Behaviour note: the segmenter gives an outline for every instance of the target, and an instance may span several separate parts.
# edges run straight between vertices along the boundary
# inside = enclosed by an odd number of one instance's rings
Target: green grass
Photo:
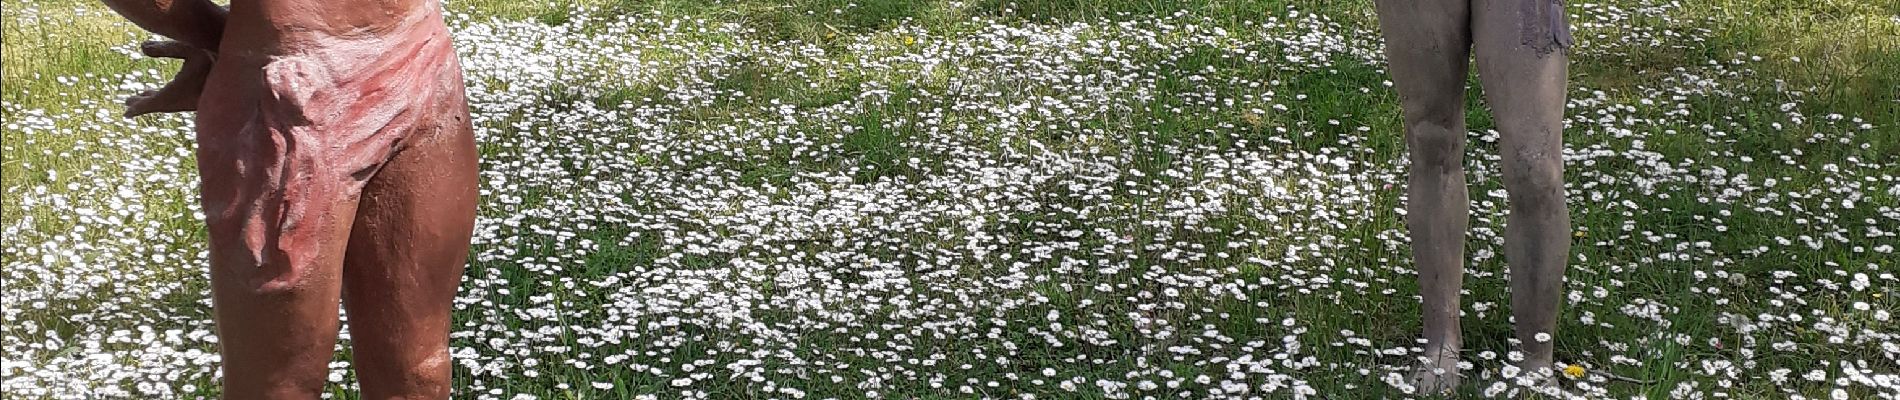
[[[1612,100],[1646,97],[1640,90],[1694,62],[1762,57],[1748,63],[1756,75],[1729,79],[1738,95],[1692,97],[1690,122],[1641,128],[1682,132],[1644,145],[1665,157],[1757,176],[1785,177],[1781,191],[1824,190],[1832,184],[1817,168],[1850,156],[1891,167],[1900,157],[1900,22],[1900,3],[1871,0],[1717,0],[1685,5],[1678,20],[1638,19],[1633,27],[1656,29],[1710,28],[1712,40],[1682,49],[1633,47],[1630,54],[1573,59],[1574,86],[1605,91]],[[1350,27],[1372,23],[1369,1],[1308,1],[974,0],[957,2],[892,0],[738,1],[577,0],[570,2],[456,0],[447,7],[476,17],[558,24],[575,19],[578,5],[606,15],[685,16],[752,27],[751,38],[819,43],[834,51],[858,38],[905,40],[894,29],[908,26],[946,37],[987,25],[1139,20],[1181,11],[1208,18],[1240,37],[1259,32],[1256,16],[1274,14],[1288,5],[1325,14]],[[1403,151],[1396,100],[1373,67],[1350,67],[1327,71],[1290,71],[1206,47],[1192,54],[1138,54],[1144,60],[1172,60],[1172,69],[1185,75],[1214,67],[1206,82],[1284,80],[1279,97],[1310,96],[1286,113],[1252,114],[1250,107],[1271,109],[1264,101],[1221,112],[1131,115],[1142,133],[1113,144],[1070,142],[1054,130],[1037,139],[1046,144],[1124,152],[1153,179],[1179,155],[1256,146],[1315,152],[1343,141],[1367,143],[1376,152],[1347,157],[1367,164],[1391,160]],[[1665,185],[1654,194],[1629,193],[1615,201],[1577,203],[1575,224],[1588,232],[1573,249],[1595,273],[1572,273],[1573,285],[1613,287],[1609,303],[1643,298],[1688,310],[1669,332],[1740,340],[1714,319],[1721,312],[1752,314],[1766,309],[1770,273],[1783,269],[1820,277],[1835,270],[1825,264],[1896,266],[1890,258],[1840,249],[1764,255],[1722,269],[1702,261],[1644,263],[1651,268],[1745,272],[1756,281],[1730,288],[1749,300],[1720,305],[1689,289],[1711,286],[1652,271],[1614,273],[1599,270],[1639,262],[1625,247],[1591,245],[1598,241],[1642,241],[1638,232],[1662,226],[1679,235],[1708,238],[1719,252],[1741,252],[1786,237],[1821,234],[1795,222],[1746,213],[1727,221],[1731,231],[1719,234],[1692,217],[1718,213],[1696,185]],[[112,50],[145,37],[94,2],[4,0],[4,118],[24,118],[24,110],[84,107],[83,101],[111,102],[124,93],[97,78],[150,68],[169,71],[167,62],[130,59]],[[1417,288],[1406,274],[1407,249],[1387,245],[1386,235],[1403,228],[1398,190],[1380,193],[1367,225],[1345,228],[1337,240],[1358,241],[1355,258],[1306,262],[1307,270],[1249,270],[1246,279],[1298,276],[1362,282],[1365,292],[1395,295],[1335,298],[1320,294],[1291,296],[1267,309],[1229,300],[1187,300],[1188,304],[1232,313],[1220,331],[1272,343],[1290,332],[1254,319],[1296,318],[1315,333],[1350,329],[1379,343],[1405,342],[1415,335],[1417,305],[1409,300]],[[947,104],[903,103],[914,90],[935,90],[925,78],[919,87],[894,87],[893,101],[853,122],[858,130],[835,139],[839,154],[817,163],[748,165],[741,180],[766,184],[801,170],[856,168],[857,183],[917,178],[945,162],[918,143],[900,117]],[[1612,367],[1614,373],[1657,381],[1613,387],[1619,395],[1664,398],[1685,378],[1674,363],[1733,356],[1705,346],[1675,344],[1647,321],[1622,315],[1599,315],[1617,329],[1578,325],[1573,310],[1558,341],[1559,358],[1598,361],[1603,342],[1645,345],[1651,358],[1644,367]],[[847,101],[860,83],[882,78],[846,75],[814,87],[769,65],[752,62],[714,85],[749,94],[736,104],[694,110],[695,121],[745,119],[746,105],[775,99],[812,108]],[[56,154],[84,137],[24,136],[10,128],[0,138],[0,208],[18,208],[22,189],[51,182],[47,174],[120,173]],[[558,295],[572,311],[547,320],[462,308],[457,323],[497,320],[522,328],[600,323],[609,300],[596,293],[565,289],[507,262],[475,263],[470,275],[512,277],[514,295],[497,299],[525,301],[527,293]],[[651,237],[619,244],[629,231],[611,225],[590,233],[595,242],[611,244],[581,254],[558,243],[511,243],[523,253],[577,258],[576,277],[600,276],[661,257]],[[489,387],[559,398],[619,398],[668,388],[668,382],[646,374],[548,363],[545,374],[617,383],[606,392],[580,385],[562,391],[539,381],[489,382]],[[1859,136],[1867,148],[1807,143],[1816,125],[1766,130],[1787,115],[1776,107],[1803,91],[1797,110],[1813,121],[1833,112],[1862,118],[1881,129]],[[1503,350],[1511,329],[1503,318],[1507,295],[1499,279],[1470,286],[1465,302],[1490,302],[1494,316],[1467,320],[1467,348]],[[1059,366],[1092,378],[1118,368],[1066,364],[1067,359],[1110,347],[1025,349],[1024,364]],[[1818,360],[1880,357],[1864,347],[1817,348],[1758,360],[1803,371]],[[1229,238],[1145,231],[1138,222],[1154,210],[1131,210],[1120,224],[1140,241],[1183,241],[1221,247]],[[601,107],[660,98],[657,90],[626,88],[591,98],[559,92],[556,102],[592,101]],[[1295,335],[1326,361],[1372,365],[1374,361],[1314,335]],[[1369,397],[1394,396],[1373,375],[1360,380],[1315,383],[1320,389]],[[1069,292],[1048,283],[1036,288],[1062,310],[1082,298],[1121,298],[1085,287]],[[1495,177],[1473,180],[1473,199],[1497,201],[1474,226],[1501,224],[1503,202],[1483,195],[1500,187]],[[1877,218],[1877,206],[1900,207],[1900,200],[1877,193],[1858,209],[1836,211],[1843,221]],[[743,381],[705,382],[714,398],[763,397]],[[1626,150],[1635,144],[1607,135],[1571,135],[1570,145]],[[802,348],[815,353],[849,344],[846,339],[810,331]],[[1207,222],[1268,233],[1283,228],[1236,215]],[[1104,330],[1126,343],[1150,340],[1119,318]],[[1492,128],[1475,89],[1470,96],[1472,131]],[[1737,393],[1762,397],[1781,396],[1767,381],[1747,379]],[[987,369],[951,372],[950,381],[1036,371]],[[920,232],[904,242],[954,246],[955,239]],[[886,394],[906,398],[966,398],[946,392],[920,390]],[[853,387],[834,387],[810,393],[818,398],[863,396]],[[28,23],[14,11],[32,3],[52,21]],[[1142,253],[1128,275],[1150,266],[1183,267]],[[1505,269],[1501,257],[1475,261],[1473,270],[1500,273]],[[1704,123],[1721,130],[1758,132],[1749,136],[1712,137],[1699,127]],[[1900,309],[1889,289],[1887,297],[1840,297]],[[1195,84],[1173,74],[1161,87],[1186,93]],[[62,329],[76,329],[59,315],[27,315]],[[1157,96],[1148,109],[1184,106],[1177,96]],[[3,213],[0,222],[51,221],[49,217]],[[707,347],[675,353],[674,357],[731,358],[709,352]],[[597,352],[641,351],[651,344],[631,342]],[[1290,249],[1249,247],[1243,254],[1277,256]],[[1644,167],[1608,160],[1599,169],[1634,171]],[[529,206],[548,201],[542,193],[518,193]],[[969,349],[946,342],[933,344],[967,358]],[[971,138],[994,141],[997,149],[1025,146],[999,138]],[[1824,398],[1827,385],[1811,385],[1803,394]],[[1051,188],[1052,202],[1082,202]],[[1496,144],[1473,141],[1474,152],[1494,151]],[[122,129],[166,124],[143,118]],[[1216,90],[1237,95],[1258,90],[1225,86]],[[1219,260],[1203,260],[1184,267],[1221,267]],[[707,266],[726,261],[715,257],[685,262]],[[862,357],[853,364],[873,367],[885,361]],[[1635,217],[1645,224],[1631,232],[1621,227]],[[1786,154],[1806,170],[1783,164],[1776,157]],[[106,240],[111,232],[87,232],[88,240]],[[1048,398],[1076,398],[1074,393],[1035,393]],[[1661,108],[1637,111],[1637,116],[1660,117]],[[1041,315],[1005,315],[1010,320],[1039,320]],[[1153,193],[1117,193],[1128,202]],[[1070,313],[1073,324],[1087,323],[1088,314]],[[53,233],[65,227],[49,223],[34,229]],[[88,77],[68,86],[53,77]],[[1183,373],[1200,368],[1186,363],[1169,367]],[[176,298],[165,302],[189,305],[196,299]],[[90,9],[81,17],[57,10]],[[26,256],[0,255],[7,265]],[[1819,336],[1807,336],[1802,343],[1825,343]],[[1868,175],[1900,175],[1900,171],[1874,171]],[[1341,120],[1338,127],[1311,122]],[[1573,167],[1572,183],[1585,177]],[[1364,125],[1371,133],[1344,128]]]

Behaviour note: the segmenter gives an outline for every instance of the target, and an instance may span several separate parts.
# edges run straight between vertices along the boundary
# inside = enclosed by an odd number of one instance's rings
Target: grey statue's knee
[[[1564,210],[1565,198],[1561,166],[1544,163],[1530,163],[1529,165],[1521,166],[1515,171],[1509,170],[1505,171],[1505,185],[1513,212],[1551,212]]]
[[[1433,129],[1415,130],[1407,136],[1407,147],[1412,158],[1413,168],[1417,170],[1445,171],[1462,170],[1465,139],[1462,134],[1443,127],[1433,127]]]
[[[1464,99],[1461,94],[1457,96],[1445,95],[1436,95],[1415,99],[1405,99],[1402,103],[1404,121],[1406,128],[1415,130],[1423,127],[1439,128],[1451,130],[1462,130],[1464,119]]]

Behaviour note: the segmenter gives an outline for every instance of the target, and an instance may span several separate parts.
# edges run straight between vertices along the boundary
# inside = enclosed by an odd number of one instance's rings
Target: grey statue
[[[1568,70],[1566,50],[1573,43],[1561,0],[1378,0],[1375,7],[1387,45],[1385,50],[1403,110],[1406,143],[1411,160],[1407,185],[1407,219],[1422,299],[1424,355],[1413,382],[1424,391],[1441,392],[1457,386],[1461,344],[1460,317],[1465,235],[1469,224],[1469,201],[1463,158],[1466,133],[1464,101],[1470,56],[1475,52],[1482,89],[1501,136],[1502,171],[1510,208],[1505,231],[1505,255],[1510,271],[1511,310],[1522,360],[1513,360],[1522,370],[1548,382],[1553,373],[1553,348],[1571,234],[1563,182],[1562,133]]]

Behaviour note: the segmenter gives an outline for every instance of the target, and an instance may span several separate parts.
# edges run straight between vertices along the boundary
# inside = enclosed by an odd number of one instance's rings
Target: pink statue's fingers
[[[153,113],[192,111],[196,108],[195,100],[162,90],[153,91],[146,91],[128,98],[125,102],[126,106],[125,117],[133,117]]]
[[[152,57],[187,59],[191,52],[199,50],[194,47],[183,42],[167,40],[155,40],[142,43],[141,48],[141,52],[146,55]]]
[[[128,97],[124,102],[126,109],[124,113],[124,117],[130,118],[150,113],[149,101],[156,93],[156,91],[145,91],[138,94]]]
[[[129,105],[125,113],[125,117],[130,118],[155,113],[181,112],[186,111],[193,111],[193,109],[188,107],[182,107],[175,105],[169,105],[157,104],[150,102],[143,102],[133,105]]]
[[[216,54],[182,42],[165,40],[142,42],[141,51],[148,56],[155,57],[184,59],[183,66],[166,86],[157,90],[146,91],[129,97],[125,100],[126,107],[125,116],[130,117],[153,113],[191,111],[196,110],[196,101],[203,88],[205,80],[215,60]]]

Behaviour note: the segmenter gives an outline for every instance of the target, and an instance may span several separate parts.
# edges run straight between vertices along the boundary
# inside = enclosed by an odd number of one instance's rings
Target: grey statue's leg
[[[1565,204],[1562,157],[1562,131],[1566,96],[1568,35],[1557,0],[1475,0],[1474,5],[1475,51],[1484,94],[1494,113],[1501,136],[1502,167],[1511,210],[1506,222],[1505,255],[1510,268],[1511,307],[1518,340],[1526,358],[1518,364],[1530,372],[1548,373],[1552,364],[1558,312],[1563,298],[1563,279],[1571,237],[1570,219]]]
[[[1470,55],[1467,0],[1381,0],[1376,3],[1381,27],[1387,39],[1386,53],[1403,110],[1406,142],[1411,161],[1407,184],[1407,220],[1421,292],[1425,359],[1413,382],[1424,390],[1440,391],[1457,385],[1458,353],[1462,344],[1459,320],[1465,237],[1468,226],[1469,199],[1463,163],[1465,135],[1464,93]]]

